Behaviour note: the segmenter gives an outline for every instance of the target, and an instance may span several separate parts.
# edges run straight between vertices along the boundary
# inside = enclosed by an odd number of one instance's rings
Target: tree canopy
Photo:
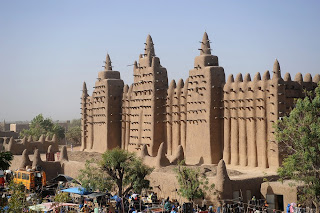
[[[81,144],[81,120],[79,119],[73,119],[71,122],[67,132],[66,133],[66,137],[67,141],[72,143],[74,145]]]
[[[88,191],[94,191],[98,190],[101,192],[105,192],[106,190],[110,190],[112,189],[112,185],[110,177],[96,164],[94,159],[90,160],[87,160],[85,164],[85,168],[80,170],[80,174],[79,174],[78,178],[81,183],[82,186]]]
[[[303,99],[298,99],[296,102],[295,107],[288,116],[283,118],[283,120],[279,120],[276,125],[276,138],[279,144],[280,151],[281,151],[284,158],[282,165],[278,170],[278,173],[282,179],[291,179],[302,182],[305,184],[299,197],[300,202],[303,202],[308,205],[308,201],[313,203],[318,209],[320,202],[320,87],[318,86],[314,93],[310,93]]]
[[[8,208],[7,212],[23,212],[23,210],[27,209],[26,194],[25,190],[25,186],[21,183],[16,183],[13,181],[11,181],[9,185],[9,190],[11,194],[11,196],[8,203]]]
[[[103,189],[109,189],[116,188],[117,192],[120,197],[129,193],[130,190],[134,190],[136,193],[140,193],[142,189],[149,188],[149,181],[145,178],[154,170],[142,163],[141,159],[135,156],[135,154],[119,148],[115,148],[107,151],[102,155],[102,160],[98,163],[96,169],[92,163],[93,162],[86,162],[86,168],[80,171],[79,179],[84,187],[88,189],[99,189],[100,186],[102,190]]]
[[[0,170],[6,170],[10,167],[11,163],[12,159],[13,161],[13,156],[11,152],[0,152]]]
[[[178,181],[179,187],[178,193],[183,197],[187,199],[192,202],[197,198],[201,198],[205,196],[205,193],[208,189],[209,191],[214,189],[214,184],[213,184],[209,186],[209,183],[207,178],[205,174],[200,172],[200,169],[190,168],[186,166],[183,166],[184,162],[185,161],[183,161],[178,164],[178,167],[174,169]]]
[[[33,118],[33,120],[31,122],[29,129],[25,129],[21,131],[20,136],[21,137],[28,136],[32,136],[34,140],[38,140],[41,135],[49,135],[51,138],[55,133],[57,137],[60,140],[64,138],[64,135],[65,129],[61,126],[55,123],[53,123],[52,119],[48,118],[44,118],[42,114],[40,114]]]

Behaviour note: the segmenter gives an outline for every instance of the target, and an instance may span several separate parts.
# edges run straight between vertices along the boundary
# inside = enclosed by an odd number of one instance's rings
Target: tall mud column
[[[256,133],[257,155],[258,157],[257,162],[258,162],[257,166],[264,168],[267,168],[267,123],[266,114],[267,116],[266,108],[268,107],[266,104],[267,95],[269,90],[268,85],[268,81],[266,80],[262,80],[264,81],[259,81],[255,88],[256,94],[255,103],[256,101],[256,129],[257,129]]]
[[[183,81],[181,78],[178,82],[176,89],[175,88],[173,96],[172,121],[172,134],[173,132],[172,139],[172,150],[173,154],[177,152],[177,149],[180,144],[181,146],[181,115],[180,106],[181,94],[184,84],[183,86]]]
[[[284,82],[282,78],[281,77],[280,66],[278,61],[276,60],[274,64],[273,71],[273,75],[272,79],[270,83],[270,111],[269,116],[270,120],[268,129],[270,133],[269,132],[268,154],[268,161],[266,164],[264,161],[264,155],[262,159],[261,166],[264,167],[268,162],[269,167],[271,167],[275,168],[279,167],[279,153],[278,144],[275,138],[274,131],[275,131],[273,126],[278,119],[279,117],[279,112],[282,107],[282,102],[284,102]]]
[[[183,87],[181,96],[180,101],[181,120],[181,144],[183,148],[183,149],[185,153],[186,147],[186,140],[187,122],[187,103],[188,89],[189,79],[187,78],[185,82],[184,87]]]
[[[167,139],[167,153],[168,155],[172,155],[173,153],[173,112],[173,107],[174,91],[176,87],[176,83],[173,79],[170,83],[168,91],[167,101],[166,114],[166,123],[167,131],[166,129]]]
[[[251,85],[251,78],[249,74],[246,74],[244,77],[243,82],[239,84],[239,93],[237,103],[238,101],[238,105],[237,109],[239,117],[238,116],[239,128],[239,162],[240,166],[247,166],[247,132],[246,119],[245,98],[247,94],[247,89],[248,85]]]
[[[218,65],[218,57],[211,55],[210,42],[206,33],[205,32],[201,44],[200,55],[195,58],[194,67],[195,68],[189,71],[189,78],[187,104],[187,127],[186,152],[186,163],[193,164],[203,163],[207,164],[218,163],[222,157],[223,139],[223,112],[223,104],[221,101],[223,98],[223,86],[225,83],[225,78],[224,69]]]
[[[233,74],[229,75],[227,82],[224,87],[224,96],[223,100],[224,106],[224,142],[223,155],[223,159],[227,165],[231,163],[231,116],[231,95],[231,85],[234,81]]]
[[[87,137],[88,132],[87,131],[88,125],[87,121],[88,123],[87,116],[88,118],[87,109],[87,98],[88,96],[86,83],[84,81],[83,86],[81,101],[81,150],[84,151],[87,147]]]
[[[259,130],[257,128],[256,124],[259,120],[257,114],[260,108],[261,99],[258,99],[255,95],[254,91],[257,91],[261,83],[261,78],[260,73],[257,73],[254,78],[254,82],[253,80],[252,85],[247,90],[248,95],[247,96],[247,100],[248,104],[252,99],[252,106],[251,104],[252,109],[250,108],[246,108],[247,112],[247,137],[248,143],[247,141],[248,147],[248,166],[252,167],[256,167],[257,165],[257,139],[256,135]]]
[[[121,113],[122,117],[121,124],[122,125],[121,130],[121,148],[126,150],[126,139],[127,123],[127,104],[128,96],[127,98],[129,88],[128,85],[125,85],[123,89],[122,102],[122,115]]]
[[[126,113],[126,128],[125,141],[125,145],[127,151],[129,148],[130,138],[131,116],[131,106],[132,90],[132,86],[133,88],[132,84],[129,88],[127,96]]]
[[[237,108],[238,102],[237,104],[238,90],[238,86],[241,74],[238,74],[236,78],[232,88],[231,89],[232,94],[231,95],[231,142],[231,165],[239,165],[239,134],[238,117]],[[241,78],[242,80],[242,75]]]
[[[94,97],[90,96],[87,98],[88,102],[87,106],[88,108],[88,122],[87,120],[88,126],[88,136],[87,145],[86,149],[91,150],[93,145],[94,137],[93,119],[93,98]]]

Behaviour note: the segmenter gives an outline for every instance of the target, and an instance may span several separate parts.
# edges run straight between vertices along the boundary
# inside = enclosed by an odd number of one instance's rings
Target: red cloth
[[[0,177],[0,186],[4,186],[5,182],[4,177]]]

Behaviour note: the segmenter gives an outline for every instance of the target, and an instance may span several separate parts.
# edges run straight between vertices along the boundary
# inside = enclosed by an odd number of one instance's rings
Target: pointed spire
[[[243,78],[241,73],[238,73],[236,77],[235,82],[243,82]]]
[[[54,153],[53,148],[52,144],[51,146],[50,144],[47,150],[47,153]]]
[[[270,80],[270,74],[268,69],[264,74],[263,76],[263,80]]]
[[[316,74],[313,79],[313,82],[318,83],[320,80],[320,75],[318,74]]]
[[[274,78],[281,78],[280,64],[279,63],[277,59],[276,58],[274,63],[273,70],[273,74],[274,72],[273,77]]]
[[[244,77],[244,82],[250,82],[251,81],[251,77],[249,73],[247,73]]]
[[[63,146],[61,152],[61,157],[60,161],[68,161],[68,157],[67,150],[66,146]]]
[[[211,55],[210,42],[210,41],[206,32],[205,32],[203,36],[203,38],[201,44],[200,55]]]
[[[88,94],[86,83],[87,82],[83,82],[82,98],[83,99],[87,98]]]
[[[45,136],[46,135],[42,134],[39,139],[38,142],[44,143],[45,141]]]
[[[9,151],[12,152],[14,141],[13,137],[11,137],[8,144],[8,150],[5,151]]]
[[[82,89],[83,93],[87,92],[87,89],[86,82],[83,82],[83,91]]]
[[[184,83],[183,79],[179,79],[178,83],[177,84],[177,88],[183,88],[184,87]]]
[[[284,77],[284,81],[291,81],[291,77],[290,73],[286,73]]]
[[[261,76],[259,71],[257,74],[256,72],[256,75],[254,77],[254,81],[260,81],[261,80]]]
[[[21,141],[22,144],[25,145],[27,141],[27,140],[26,136],[24,136]]]
[[[31,165],[32,163],[29,158],[29,156],[27,150],[28,149],[24,149],[23,153],[22,154],[22,158],[21,163],[19,168],[26,168],[26,167]]]
[[[40,153],[38,149],[35,149],[33,157],[32,166],[33,169],[36,169],[37,166],[41,166],[42,162],[40,155]]]
[[[176,82],[173,78],[173,80],[171,80],[169,87],[169,89],[173,89],[176,88]]]
[[[294,81],[299,82],[301,85],[302,80],[303,81],[302,75],[299,71],[295,76],[295,77]]]
[[[51,141],[54,142],[58,142],[58,140],[56,134],[54,134]]]
[[[109,54],[107,54],[105,64],[105,71],[112,71],[112,67],[111,62],[112,64]]]
[[[227,83],[233,83],[234,82],[234,78],[233,74],[230,74],[228,77]]]
[[[310,73],[307,73],[304,77],[304,82],[312,82],[312,77]]]
[[[145,56],[149,56],[151,57],[155,56],[154,44],[152,40],[152,36],[151,38],[150,34],[148,34],[145,45]]]

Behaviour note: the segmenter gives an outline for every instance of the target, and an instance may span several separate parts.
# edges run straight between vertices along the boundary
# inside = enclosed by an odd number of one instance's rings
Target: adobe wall
[[[268,70],[261,76],[259,72],[251,79],[250,74],[229,75],[226,83],[224,68],[219,66],[218,57],[211,54],[210,42],[206,32],[201,42],[200,55],[194,59],[194,68],[189,71],[189,76],[186,80],[172,81],[168,87],[167,71],[160,63],[160,59],[156,57],[152,37],[148,35],[145,47],[145,53],[139,55],[139,62],[133,63],[134,84],[124,86],[119,73],[112,70],[110,58],[107,56],[105,71],[100,72],[92,96],[88,95],[85,85],[81,99],[82,127],[82,150],[102,152],[117,146],[129,151],[140,152],[145,145],[151,158],[158,156],[159,148],[162,142],[167,156],[162,158],[166,161],[171,159],[178,152],[182,151],[187,164],[217,164],[221,158],[229,165],[244,167],[271,168],[277,168],[281,163],[281,154],[275,139],[273,126],[278,119],[289,114],[294,105],[294,100],[305,96],[304,91],[314,91],[320,78],[317,74],[313,79],[309,73],[303,78],[299,72],[293,81],[288,73],[282,78],[279,62],[275,60],[272,76]]]
[[[23,151],[21,155],[14,155],[14,157],[12,161],[11,162],[10,170],[15,171],[19,169],[25,169],[30,168],[34,169],[38,167],[39,166],[45,171],[47,176],[47,180],[49,180],[57,176],[57,174],[62,174],[66,171],[64,168],[64,164],[68,163],[68,159],[67,150],[65,146],[60,150],[60,158],[61,159],[57,160],[57,156],[55,157],[56,161],[47,161],[46,156],[46,155],[40,153],[38,149],[33,150],[33,154],[29,155],[30,151],[26,149]],[[53,150],[52,146],[50,146],[47,151],[46,153],[51,153],[53,154],[57,152]],[[78,172],[79,167],[73,167],[73,171],[77,170]]]
[[[282,195],[283,197],[283,204],[284,204],[283,208],[286,209],[288,203],[289,204],[294,203],[298,203],[298,201],[299,187],[303,187],[304,186],[300,183],[295,182],[290,180],[286,180],[282,182],[279,181],[265,182],[261,184],[261,192],[262,196],[266,199],[268,195]]]
[[[46,153],[49,147],[50,146],[51,146],[53,151],[56,152],[58,151],[58,141],[56,135],[54,135],[51,140],[48,135],[46,138],[44,135],[41,135],[38,141],[33,141],[32,137],[30,135],[27,140],[26,136],[22,139],[13,139],[13,137],[12,136],[8,142],[8,140],[4,141],[3,146],[3,147],[5,151],[10,151],[12,154],[17,155],[21,155],[24,150],[26,149],[28,153],[29,154],[33,153],[35,149],[39,150],[40,153]]]
[[[246,74],[244,80],[239,73],[234,81],[233,75],[229,75],[227,83],[224,86],[224,149],[223,158],[227,164],[245,166],[266,168],[273,167],[278,168],[281,162],[278,146],[275,140],[273,124],[280,118],[289,114],[294,105],[294,99],[304,97],[304,89],[310,91],[316,89],[317,83],[312,81],[311,75],[307,74],[304,81],[302,81],[302,76],[298,73],[295,81],[291,81],[290,74],[285,74],[285,80],[281,78],[280,67],[277,59],[274,65],[272,80],[268,71],[266,71],[261,79],[260,73],[257,73],[252,82],[250,75]]]

